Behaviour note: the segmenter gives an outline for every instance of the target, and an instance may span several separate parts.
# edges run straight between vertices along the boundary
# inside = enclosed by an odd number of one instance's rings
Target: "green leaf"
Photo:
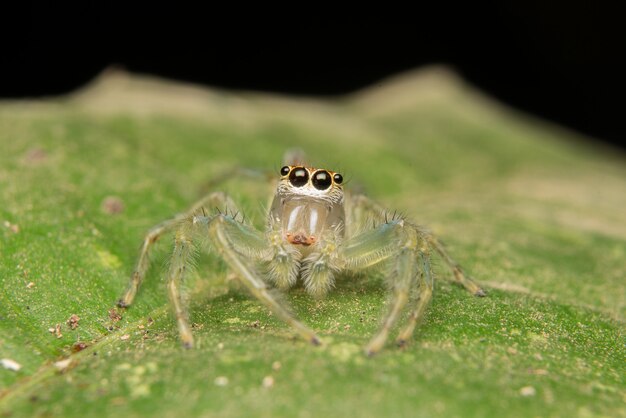
[[[626,172],[623,154],[592,145],[574,134],[518,114],[480,95],[443,68],[430,68],[347,98],[324,101],[209,90],[110,71],[85,90],[66,98],[37,101],[7,101],[0,104],[0,355],[0,412],[5,416],[250,416],[597,416],[626,417],[625,271],[626,267]],[[313,164],[343,172],[348,188],[364,190],[383,204],[429,226],[446,242],[449,250],[488,290],[488,298],[475,298],[442,278],[449,273],[437,262],[438,279],[434,299],[410,346],[402,350],[390,344],[378,356],[366,359],[361,350],[378,326],[387,298],[380,274],[341,278],[329,298],[317,302],[297,288],[285,296],[298,316],[322,337],[324,345],[317,348],[295,338],[292,331],[233,283],[218,256],[203,253],[187,285],[197,348],[183,350],[167,302],[162,278],[172,240],[163,238],[155,251],[152,267],[134,305],[118,320],[108,312],[125,288],[146,230],[193,204],[210,180],[236,166],[278,171],[285,148],[305,148]],[[233,179],[223,185],[261,229],[272,185]]]

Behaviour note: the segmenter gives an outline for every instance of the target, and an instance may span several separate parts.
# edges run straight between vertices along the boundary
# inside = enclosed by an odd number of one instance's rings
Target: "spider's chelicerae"
[[[316,333],[294,317],[290,310],[275,295],[271,288],[288,289],[301,279],[307,292],[315,297],[322,297],[333,288],[335,277],[343,271],[357,271],[379,265],[385,266],[390,296],[388,310],[379,329],[366,346],[365,351],[370,356],[383,347],[393,326],[408,308],[408,315],[395,340],[400,346],[407,343],[431,299],[433,288],[433,273],[431,269],[431,252],[436,251],[452,271],[452,279],[477,296],[485,296],[484,292],[447,253],[438,239],[428,230],[394,214],[390,216],[386,210],[363,195],[350,195],[344,192],[342,175],[333,171],[306,166],[301,158],[292,156],[280,170],[280,176],[268,216],[266,231],[260,231],[237,218],[237,205],[223,192],[214,192],[199,201],[187,212],[152,228],[146,236],[135,270],[125,293],[118,303],[123,309],[131,304],[149,266],[148,257],[152,244],[165,233],[175,231],[175,244],[168,273],[167,288],[183,344],[187,348],[193,347],[193,338],[188,319],[186,299],[181,295],[180,286],[192,258],[195,239],[208,237],[212,245],[249,292],[306,340],[316,345],[321,342]],[[208,211],[216,207],[224,209],[209,215]]]

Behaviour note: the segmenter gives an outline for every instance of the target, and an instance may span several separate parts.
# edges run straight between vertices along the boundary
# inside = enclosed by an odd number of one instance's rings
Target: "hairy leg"
[[[391,293],[388,311],[379,330],[366,347],[366,354],[371,355],[379,351],[387,340],[390,330],[398,320],[407,304],[411,305],[408,317],[396,340],[399,345],[404,345],[411,337],[416,327],[422,319],[432,297],[433,289],[433,276],[430,256],[432,251],[436,251],[453,272],[454,280],[473,294],[485,297],[485,293],[476,282],[466,275],[458,264],[448,254],[439,240],[428,230],[405,221],[395,213],[391,214],[375,202],[363,195],[351,196],[348,212],[352,229],[348,232],[353,236],[346,242],[344,253],[346,268],[357,269],[375,265],[388,259],[392,273],[389,278]],[[355,231],[366,231],[355,235]]]
[[[342,253],[346,268],[355,270],[375,265],[387,261],[390,272],[387,279],[391,295],[388,310],[377,333],[371,339],[365,348],[365,354],[370,355],[377,353],[384,345],[392,328],[401,316],[409,300],[411,292],[416,286],[419,273],[417,260],[418,256],[417,250],[419,242],[418,230],[411,224],[401,219],[396,219],[383,224],[372,230],[363,233],[351,238],[347,241]]]
[[[182,344],[186,348],[191,348],[193,345],[193,338],[188,317],[187,301],[181,293],[180,288],[188,269],[192,262],[194,251],[193,237],[196,226],[192,216],[189,217],[179,222],[179,227],[176,232],[174,241],[175,243],[173,253],[170,261],[170,265],[167,282],[167,289],[169,298],[177,324]]]
[[[320,340],[315,333],[295,318],[286,306],[279,302],[255,269],[255,265],[248,260],[264,260],[272,255],[265,235],[246,225],[239,223],[231,217],[224,215],[218,215],[210,218],[204,217],[201,221],[206,223],[208,234],[212,244],[228,265],[237,275],[242,284],[262,303],[266,306],[279,318],[288,324],[304,339],[316,345],[320,344]]]
[[[348,212],[351,217],[349,224],[356,225],[356,229],[362,229],[379,223],[384,222],[390,218],[395,218],[396,214],[387,211],[380,205],[366,196],[358,194],[350,197],[349,203]],[[486,296],[486,292],[481,288],[479,284],[465,273],[460,265],[449,255],[441,241],[431,232],[426,228],[417,226],[420,235],[423,235],[429,247],[433,248],[441,257],[452,273],[452,280],[456,283],[462,286],[473,295],[481,297]]]
[[[482,297],[486,296],[486,292],[470,277],[466,275],[460,265],[448,254],[443,245],[432,233],[426,233],[426,236],[431,247],[435,249],[453,273],[453,281],[464,287],[467,291],[476,296]]]
[[[118,300],[117,305],[122,308],[127,307],[131,305],[150,265],[149,256],[151,250],[154,244],[161,236],[174,230],[183,222],[205,207],[211,210],[215,207],[223,208],[231,213],[236,213],[236,207],[233,201],[225,194],[221,192],[214,192],[201,199],[197,202],[186,212],[159,224],[149,230],[144,239],[138,260],[124,295]]]
[[[390,331],[402,314],[409,299],[411,288],[415,286],[416,270],[415,254],[413,249],[409,248],[403,248],[393,261],[393,271],[391,277],[388,278],[391,288],[391,298],[389,304],[389,309],[378,332],[373,336],[365,348],[365,353],[369,356],[373,355],[380,351],[387,340]]]
[[[426,309],[432,297],[433,287],[433,278],[428,254],[424,252],[420,252],[419,257],[419,262],[421,266],[421,271],[419,285],[417,289],[417,294],[414,306],[410,313],[405,326],[399,333],[395,342],[400,346],[405,346],[413,333],[415,328],[423,317]]]

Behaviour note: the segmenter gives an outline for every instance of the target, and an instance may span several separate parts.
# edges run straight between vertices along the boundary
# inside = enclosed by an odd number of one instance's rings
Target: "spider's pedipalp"
[[[302,255],[294,246],[288,245],[284,242],[279,225],[273,223],[268,234],[270,251],[267,263],[268,280],[279,288],[285,290],[290,288],[295,285],[300,269]]]
[[[306,289],[309,294],[316,298],[320,298],[326,295],[330,289],[334,288],[335,276],[340,270],[338,256],[336,250],[339,243],[336,236],[330,236],[321,243],[319,251],[310,254],[303,260],[303,264],[301,272],[303,281]]]

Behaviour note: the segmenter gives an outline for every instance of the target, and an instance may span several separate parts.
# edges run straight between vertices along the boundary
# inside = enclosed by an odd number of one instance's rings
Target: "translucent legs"
[[[334,276],[341,270],[359,270],[384,263],[389,269],[387,279],[390,295],[388,308],[380,327],[364,349],[369,356],[381,350],[395,326],[401,322],[396,341],[401,346],[409,340],[424,314],[433,294],[432,253],[438,253],[453,273],[453,280],[475,295],[484,296],[484,291],[464,273],[432,233],[395,215],[389,216],[382,208],[365,197],[355,196],[348,208],[349,216],[345,225],[348,238],[343,238],[335,231],[328,231],[307,251],[285,240],[280,221],[271,220],[268,231],[261,232],[237,220],[235,203],[224,193],[213,193],[198,202],[187,212],[152,228],[144,239],[138,261],[127,288],[118,305],[123,308],[131,305],[149,267],[149,254],[154,243],[165,233],[174,233],[174,248],[168,270],[167,291],[184,347],[193,347],[193,338],[189,324],[187,302],[181,291],[181,287],[193,258],[197,242],[209,240],[211,249],[218,253],[250,293],[307,341],[318,345],[319,339],[315,333],[295,318],[286,306],[277,299],[265,280],[281,289],[288,289],[300,278],[309,294],[322,297],[333,285]],[[212,212],[214,207],[223,208],[224,212],[207,215],[206,207]]]
[[[267,285],[254,270],[254,263],[249,262],[250,258],[259,260],[266,259],[274,254],[268,252],[267,242],[263,234],[224,215],[219,215],[212,218],[207,218],[207,227],[211,241],[228,265],[234,271],[251,294],[270,309],[276,316],[288,324],[302,337],[313,344],[317,345],[321,342],[314,332],[297,320],[293,316],[271,293]]]
[[[428,241],[433,248],[438,252],[452,271],[455,282],[463,286],[469,292],[476,296],[482,297],[487,296],[485,292],[473,279],[466,275],[458,263],[451,258],[444,248],[441,242],[433,235],[429,233],[427,236]]]
[[[485,292],[470,278],[465,275],[460,267],[447,253],[440,242],[428,231],[395,215],[390,216],[376,204],[362,196],[356,196],[350,209],[353,223],[362,224],[380,223],[379,226],[350,238],[345,244],[344,250],[345,264],[348,269],[359,269],[385,262],[389,269],[387,279],[391,294],[387,312],[378,331],[364,348],[367,355],[373,355],[383,347],[391,330],[401,317],[408,306],[409,313],[404,325],[400,330],[395,342],[402,347],[407,343],[423,316],[432,296],[433,288],[433,278],[430,259],[432,249],[438,253],[453,272],[455,281],[463,286],[474,295],[484,296]]]
[[[179,225],[199,211],[204,207],[212,208],[217,207],[224,208],[235,214],[235,206],[231,199],[223,193],[219,192],[210,194],[193,205],[189,211],[174,218],[161,223],[152,228],[145,236],[137,263],[126,290],[124,294],[117,303],[119,307],[124,308],[131,305],[142,282],[149,267],[149,257],[150,251],[154,243],[163,235],[177,229]]]
[[[347,242],[344,252],[347,267],[351,269],[358,269],[387,261],[389,270],[387,280],[391,295],[388,310],[377,333],[372,338],[365,348],[365,354],[370,355],[377,353],[384,345],[387,340],[390,331],[402,315],[406,307],[413,298],[413,306],[405,325],[398,336],[398,343],[403,344],[410,338],[416,325],[422,317],[432,295],[432,274],[430,268],[429,249],[423,236],[415,226],[401,219],[396,219],[383,224],[375,229],[356,236]]]
[[[208,237],[212,246],[221,256],[251,294],[267,307],[279,318],[287,323],[306,340],[319,345],[319,339],[314,332],[295,319],[286,307],[281,304],[269,290],[266,284],[256,270],[257,262],[272,260],[276,246],[268,242],[264,234],[236,220],[234,216],[222,213],[208,216],[200,209],[206,206],[227,208],[227,213],[235,213],[235,207],[231,199],[222,193],[214,193],[201,201],[185,214],[159,225],[151,230],[145,238],[136,269],[132,276],[127,290],[118,303],[121,307],[130,306],[148,267],[148,254],[153,243],[164,233],[175,230],[174,248],[168,273],[167,288],[169,297],[177,323],[182,343],[187,348],[193,347],[193,338],[189,324],[187,303],[180,290],[186,273],[192,261],[196,241]],[[289,259],[286,263],[297,263],[298,259]],[[289,275],[294,269],[293,267],[284,269]]]
[[[462,286],[473,295],[481,297],[486,296],[485,292],[471,277],[467,276],[459,264],[448,254],[440,240],[431,232],[427,229],[421,226],[415,226],[426,241],[427,245],[439,254],[452,273],[452,281]],[[349,211],[352,218],[350,224],[357,225],[357,229],[373,222],[382,222],[389,217],[388,212],[378,204],[365,196],[361,195],[352,196],[352,204]]]

